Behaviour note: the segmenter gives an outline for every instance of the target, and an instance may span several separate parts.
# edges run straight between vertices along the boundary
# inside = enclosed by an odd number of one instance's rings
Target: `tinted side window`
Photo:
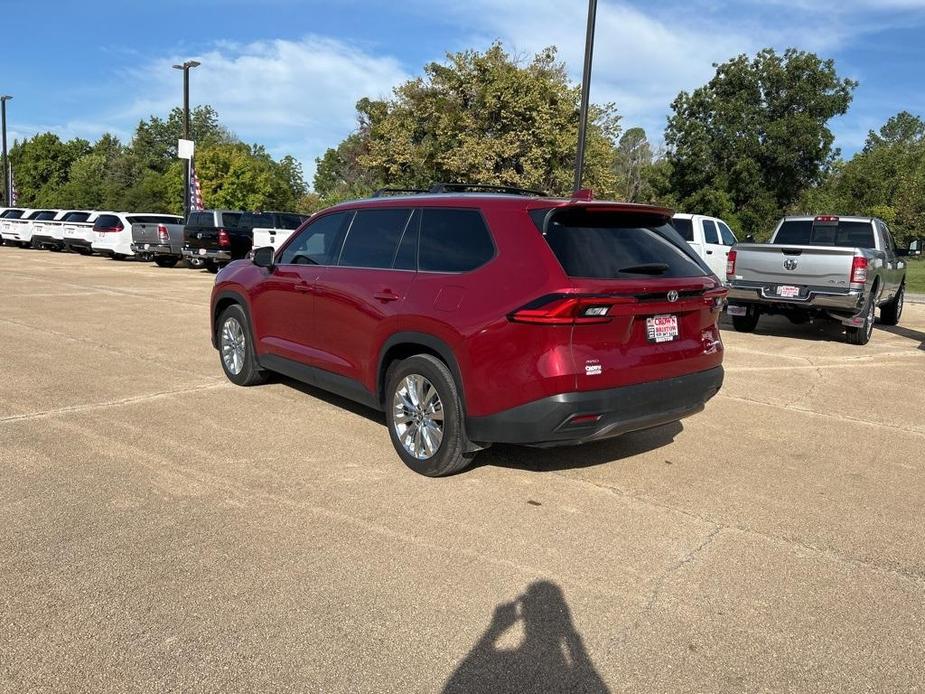
[[[11,209],[4,212],[0,217],[6,219],[20,219],[24,211],[20,209]]]
[[[400,241],[410,216],[410,209],[377,209],[358,211],[349,229],[339,261],[339,266],[375,268],[391,268]]]
[[[702,220],[705,242],[712,244],[719,244],[719,239],[716,224],[710,220]]]
[[[62,221],[69,222],[86,222],[90,215],[88,212],[71,212],[64,217]]]
[[[678,218],[670,220],[672,225],[685,241],[692,242],[693,240],[693,225],[691,219]]]
[[[477,268],[490,260],[494,254],[494,246],[489,232],[479,211],[470,209],[450,209],[428,208],[423,210],[419,250],[419,269],[423,271],[452,272],[465,272]]]
[[[275,227],[273,215],[265,213],[244,213],[240,219],[240,226],[246,228],[271,228]]]
[[[35,220],[53,220],[57,213],[53,211],[44,211],[35,216]]]
[[[353,212],[339,212],[320,217],[303,229],[294,240],[285,247],[278,259],[278,264],[307,264],[330,265],[335,262],[340,251],[347,222],[353,217]]]
[[[736,244],[737,240],[734,234],[728,226],[724,222],[719,222],[719,227],[723,245],[732,246]]]
[[[282,229],[292,230],[296,229],[304,222],[305,218],[294,214],[277,214],[278,219],[276,223],[276,227]]]

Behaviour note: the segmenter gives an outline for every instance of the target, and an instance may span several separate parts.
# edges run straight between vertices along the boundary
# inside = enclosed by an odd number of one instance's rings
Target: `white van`
[[[737,243],[737,238],[728,225],[720,219],[703,215],[679,213],[672,218],[672,225],[704,261],[717,277],[725,283],[727,258],[729,250]]]

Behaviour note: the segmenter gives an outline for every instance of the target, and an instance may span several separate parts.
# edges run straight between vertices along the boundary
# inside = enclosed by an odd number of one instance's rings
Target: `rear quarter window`
[[[711,274],[672,226],[666,222],[651,216],[630,215],[625,213],[589,212],[579,209],[567,209],[552,216],[546,230],[545,239],[568,276],[575,278],[606,279],[637,278],[641,276],[668,277],[700,277]],[[541,231],[547,210],[534,210],[530,214]]]
[[[693,242],[694,239],[693,234],[693,225],[691,219],[672,219],[671,224],[684,240],[688,242]]]
[[[474,209],[423,208],[418,255],[418,266],[420,271],[443,272],[465,272],[473,270],[488,262],[494,256],[495,250],[490,233],[480,212]]]

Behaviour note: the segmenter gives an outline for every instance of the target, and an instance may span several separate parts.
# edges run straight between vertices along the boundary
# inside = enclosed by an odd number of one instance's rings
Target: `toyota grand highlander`
[[[480,190],[476,187],[439,184],[423,195],[383,196],[341,204],[316,214],[278,249],[258,248],[251,259],[232,262],[217,275],[211,301],[212,336],[224,372],[232,382],[245,386],[262,382],[270,371],[287,375],[384,412],[392,443],[405,465],[426,476],[448,475],[465,468],[476,453],[493,443],[551,446],[580,444],[672,422],[701,411],[721,387],[723,350],[717,323],[727,291],[670,224],[672,212],[658,207],[583,199],[556,199],[514,189]]]

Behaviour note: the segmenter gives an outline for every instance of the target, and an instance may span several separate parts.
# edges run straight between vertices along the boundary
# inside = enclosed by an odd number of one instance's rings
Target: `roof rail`
[[[419,194],[430,192],[422,189],[404,188],[379,188],[370,196],[373,198],[383,197],[387,195],[408,193]]]
[[[518,195],[524,195],[544,197],[548,197],[547,192],[509,186],[457,183],[437,183],[431,187],[428,192],[435,193],[465,192],[469,190],[495,192]]]

